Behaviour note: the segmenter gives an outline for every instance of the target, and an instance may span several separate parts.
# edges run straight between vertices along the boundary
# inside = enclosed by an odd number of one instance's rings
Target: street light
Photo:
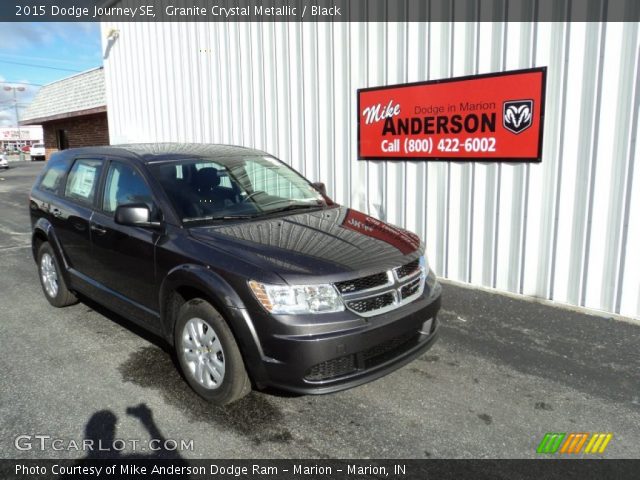
[[[19,117],[19,112],[18,107],[17,96],[16,92],[18,91],[22,92],[25,91],[25,87],[19,86],[20,87],[8,86],[4,86],[4,91],[13,91],[13,95],[15,110],[16,120],[18,132],[18,136],[17,147],[21,143],[22,139],[21,137],[21,133]]]

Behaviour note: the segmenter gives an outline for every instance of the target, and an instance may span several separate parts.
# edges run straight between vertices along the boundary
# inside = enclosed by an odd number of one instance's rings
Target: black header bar
[[[111,22],[120,21],[153,22],[180,21],[229,22],[389,22],[455,21],[474,22],[507,21],[511,22],[524,21],[636,22],[640,20],[640,2],[636,0],[1,0],[0,5],[0,22],[95,21]]]

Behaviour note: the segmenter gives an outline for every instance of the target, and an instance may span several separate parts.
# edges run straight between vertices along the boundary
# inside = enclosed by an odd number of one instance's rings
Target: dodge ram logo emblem
[[[503,102],[503,124],[504,128],[515,134],[519,134],[531,126],[533,115],[533,100],[512,100]]]

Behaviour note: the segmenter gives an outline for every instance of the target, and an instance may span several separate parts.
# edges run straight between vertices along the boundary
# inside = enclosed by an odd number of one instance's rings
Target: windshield
[[[272,157],[260,156],[200,159],[155,164],[150,166],[152,172],[161,184],[183,222],[192,223],[231,219],[250,218],[283,211],[302,209],[320,208],[326,206],[323,196],[305,179],[296,172]]]
[[[43,148],[44,146],[44,144],[35,144],[31,147],[34,148]]]

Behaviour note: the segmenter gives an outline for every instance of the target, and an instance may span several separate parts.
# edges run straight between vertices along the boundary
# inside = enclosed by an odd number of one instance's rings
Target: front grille
[[[396,273],[398,278],[401,279],[410,275],[416,272],[419,268],[419,258],[413,261],[400,267],[396,268]]]
[[[401,288],[401,299],[405,299],[413,295],[419,291],[420,284],[421,280],[419,277]]]
[[[406,264],[387,271],[352,280],[338,282],[334,284],[342,296],[345,306],[351,311],[364,317],[371,317],[387,312],[411,302],[423,292],[425,283],[425,275],[421,274],[420,258]]]
[[[407,351],[418,343],[420,336],[418,332],[412,331],[386,341],[355,354],[346,355],[320,363],[309,369],[305,375],[306,381],[317,382],[324,381],[333,379],[360,371],[373,368],[386,362],[398,356]]]
[[[419,333],[414,331],[403,335],[399,336],[375,346],[363,352],[362,352],[365,369],[372,368],[394,358],[416,345],[419,339]]]
[[[320,363],[314,366],[307,371],[305,378],[310,381],[318,381],[325,380],[348,374],[356,370],[356,366],[355,355],[347,355]]]
[[[339,282],[335,284],[340,293],[350,293],[365,290],[384,285],[388,282],[388,277],[386,271],[381,273],[375,274],[369,276],[351,280]]]
[[[347,302],[347,307],[356,312],[363,313],[381,309],[394,303],[394,297],[393,293],[389,292],[381,295]]]

